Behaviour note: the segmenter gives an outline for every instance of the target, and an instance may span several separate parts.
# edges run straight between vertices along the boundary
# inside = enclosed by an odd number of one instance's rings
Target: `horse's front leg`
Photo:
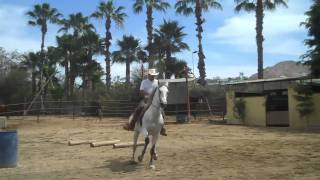
[[[156,144],[158,140],[158,136],[159,138],[158,134],[157,136],[153,136],[152,139],[152,147],[150,151],[150,160],[149,165],[151,169],[155,169],[154,160],[157,160],[158,158],[156,151]]]
[[[139,136],[139,131],[137,130],[134,131],[133,146],[133,152],[131,162],[134,163],[135,163],[135,154],[137,145],[137,141]]]
[[[141,162],[143,160],[145,152],[150,141],[150,140],[149,136],[147,132],[142,133],[144,134],[145,139],[145,143],[144,147],[142,151],[142,153],[138,158],[139,161]]]

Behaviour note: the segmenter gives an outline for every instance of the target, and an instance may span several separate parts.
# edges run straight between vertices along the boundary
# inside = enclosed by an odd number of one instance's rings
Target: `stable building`
[[[256,126],[284,126],[301,129],[302,128],[311,128],[320,129],[320,80],[316,79],[307,79],[303,77],[297,78],[280,78],[245,81],[225,84],[227,109],[226,118],[228,124],[240,124]],[[309,99],[310,102],[306,103],[298,100],[297,96],[299,95],[304,97],[305,95],[297,93],[296,86],[307,83],[313,92]],[[301,115],[300,111],[303,104],[307,106],[312,103],[312,107],[304,107],[310,110],[313,109],[306,115]]]

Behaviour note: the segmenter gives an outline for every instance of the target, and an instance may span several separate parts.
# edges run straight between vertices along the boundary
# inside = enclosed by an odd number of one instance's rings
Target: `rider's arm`
[[[140,87],[140,95],[141,97],[145,97],[147,94],[148,96],[147,92],[144,91],[144,82],[146,81],[142,81]]]

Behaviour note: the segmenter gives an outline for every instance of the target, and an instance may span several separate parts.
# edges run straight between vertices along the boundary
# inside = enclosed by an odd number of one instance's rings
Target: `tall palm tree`
[[[184,27],[179,25],[177,21],[168,21],[164,20],[163,24],[160,25],[158,29],[155,30],[155,36],[154,34],[155,43],[156,43],[161,46],[157,48],[165,54],[165,65],[167,65],[172,59],[172,54],[175,53],[180,52],[184,50],[189,50],[189,47],[187,43],[183,42],[183,38],[187,35],[183,32]],[[166,71],[166,66],[165,69]]]
[[[70,83],[70,78],[69,74],[70,70],[70,59],[75,49],[75,42],[73,37],[74,36],[69,34],[65,34],[59,37],[56,37],[57,47],[58,48],[63,59],[64,60],[60,62],[60,65],[65,68],[65,76],[64,95],[68,100],[70,93],[69,89]]]
[[[106,66],[106,85],[109,89],[111,85],[111,61],[110,56],[111,54],[109,49],[111,45],[112,35],[110,31],[111,27],[112,21],[114,21],[118,27],[122,27],[124,22],[124,18],[128,15],[122,11],[125,9],[123,6],[118,6],[120,7],[115,6],[113,0],[110,0],[106,2],[100,2],[100,3],[97,9],[91,16],[97,19],[105,19],[105,27],[106,31],[105,44],[105,50],[104,50]]]
[[[206,77],[205,64],[205,60],[204,62],[205,56],[203,51],[202,42],[202,35],[203,29],[202,25],[205,21],[203,17],[202,18],[202,13],[210,10],[210,8],[217,9],[222,9],[222,7],[220,3],[216,0],[177,0],[179,1],[175,4],[176,12],[187,16],[193,14],[195,14],[196,20],[196,27],[198,42],[198,66],[200,77],[200,81],[199,81],[201,85],[205,85],[206,83],[205,79]]]
[[[263,79],[263,43],[264,39],[263,34],[263,28],[264,10],[275,10],[277,6],[282,5],[287,8],[287,0],[257,0],[253,1],[245,0],[235,0],[236,6],[234,11],[238,12],[242,10],[249,12],[255,12],[256,18],[256,42],[257,46],[258,62],[258,79]]]
[[[141,49],[139,40],[134,38],[132,35],[128,36],[124,35],[122,38],[122,40],[118,40],[117,43],[117,44],[119,47],[121,49],[112,53],[113,61],[113,62],[124,63],[126,64],[126,84],[129,85],[130,83],[130,67],[131,63],[139,61],[139,59],[141,55]]]
[[[102,48],[101,46],[101,42],[97,33],[93,31],[90,31],[80,39],[81,49],[82,61],[81,65],[83,70],[82,69],[83,84],[83,88],[86,89],[92,89],[92,77],[94,73],[94,71],[96,67],[97,62],[93,59],[93,56],[98,53],[101,52]]]
[[[166,12],[164,11],[170,7],[170,4],[164,0],[135,0],[133,7],[135,13],[141,13],[143,9],[144,5],[145,6],[147,15],[146,25],[147,33],[148,45],[152,44],[153,40],[153,17],[152,17],[154,9],[159,11]],[[148,50],[149,56],[148,55],[149,61],[149,67],[152,67],[153,65],[153,56],[152,51]]]
[[[57,23],[59,19],[62,15],[60,14],[56,8],[53,8],[49,5],[51,4],[44,3],[42,4],[35,4],[32,11],[28,11],[26,14],[30,19],[27,23],[31,26],[39,26],[41,30],[42,35],[41,36],[41,57],[40,76],[40,88],[42,85],[41,86],[42,81],[42,72],[44,60],[44,48],[45,36],[47,32],[48,29],[47,24],[48,26],[48,22],[53,23]]]
[[[70,62],[69,79],[69,92],[71,96],[73,95],[73,91],[75,82],[75,78],[77,77],[78,73],[81,68],[79,68],[79,63],[82,63],[77,61],[82,61],[83,58],[82,53],[83,53],[81,49],[83,42],[82,44],[83,37],[89,34],[95,30],[94,26],[89,22],[89,17],[85,16],[84,17],[82,13],[78,13],[74,14],[70,14],[68,18],[63,20],[59,21],[59,23],[62,27],[57,31],[67,33],[71,30],[72,31],[72,35],[71,35],[68,40],[70,44],[72,41],[72,48],[74,52],[70,52],[69,57]]]

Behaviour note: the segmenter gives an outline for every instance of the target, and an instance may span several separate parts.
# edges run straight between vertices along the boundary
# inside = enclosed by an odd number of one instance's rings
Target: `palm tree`
[[[75,14],[70,14],[68,19],[64,19],[58,22],[62,27],[60,28],[58,32],[63,32],[68,33],[69,30],[71,30],[73,34],[67,39],[71,45],[71,47],[74,52],[70,51],[69,58],[70,62],[69,79],[69,87],[68,85],[70,95],[72,96],[75,82],[75,79],[79,73],[78,73],[81,68],[79,66],[79,62],[81,65],[81,62],[83,58],[82,53],[83,53],[81,49],[82,47],[83,41],[82,43],[83,36],[85,36],[96,30],[95,29],[94,27],[89,21],[89,17],[83,16],[83,14],[81,13],[77,13]]]
[[[45,3],[41,4],[35,4],[32,11],[28,11],[26,14],[30,19],[27,23],[31,26],[39,26],[41,30],[42,35],[41,36],[41,51],[40,56],[41,54],[40,73],[40,86],[41,88],[42,78],[44,58],[44,46],[45,36],[47,32],[48,28],[47,26],[48,22],[53,23],[57,23],[59,19],[62,15],[60,14],[56,8],[52,8],[49,4]]]
[[[147,15],[146,25],[147,33],[148,45],[152,44],[153,40],[153,16],[152,18],[153,13],[153,9],[160,11],[165,12],[166,9],[170,7],[170,4],[167,2],[163,0],[135,0],[133,7],[135,13],[141,13],[143,9],[143,6],[145,6]],[[148,55],[149,61],[149,67],[152,67],[153,65],[153,55],[151,50],[148,50],[149,56]]]
[[[220,3],[215,0],[177,0],[179,1],[175,4],[176,12],[187,16],[193,14],[195,14],[196,20],[196,27],[198,42],[198,58],[199,58],[198,62],[198,66],[200,77],[199,83],[204,86],[206,83],[205,79],[206,77],[205,64],[205,60],[204,62],[205,56],[203,51],[202,42],[202,35],[203,29],[202,25],[205,21],[201,14],[204,12],[209,11],[210,8],[218,9],[222,9],[222,7]]]
[[[69,34],[65,34],[59,37],[56,37],[57,44],[57,48],[58,48],[63,59],[64,60],[60,62],[60,65],[65,68],[65,77],[64,94],[67,99],[69,98],[70,93],[69,89],[70,83],[70,78],[69,74],[70,70],[70,59],[75,49],[75,42],[73,36]]]
[[[92,77],[96,68],[96,64],[97,64],[93,58],[94,55],[102,51],[101,42],[97,33],[93,31],[89,31],[88,33],[80,38],[81,51],[82,59],[83,59],[81,64],[83,71],[82,69],[83,84],[83,88],[86,89],[92,89]]]
[[[67,33],[70,29],[71,30],[73,31],[73,35],[78,38],[82,36],[88,32],[88,31],[92,31],[96,29],[94,27],[89,21],[89,17],[85,16],[80,12],[75,14],[70,14],[68,19],[63,19],[59,21],[59,23],[62,27],[57,31],[59,32],[63,32]]]
[[[39,52],[35,53],[33,52],[29,52],[29,53],[23,56],[24,57],[22,62],[21,62],[23,66],[30,70],[31,70],[32,89],[32,94],[35,95],[37,91],[36,84],[36,79],[39,72],[40,64],[40,54]]]
[[[61,57],[58,48],[51,46],[50,45],[47,49],[46,53],[45,62],[46,62],[44,68],[43,66],[43,71],[44,77],[46,82],[51,82],[51,83],[44,86],[44,97],[46,97],[48,92],[49,85],[59,81],[55,76],[58,73],[57,68],[58,63],[61,61]]]
[[[153,43],[157,44],[158,51],[163,52],[164,55],[165,53],[165,68],[164,70],[167,74],[166,70],[167,66],[170,62],[171,61],[173,61],[172,56],[173,52],[174,53],[180,52],[184,50],[189,50],[189,46],[184,42],[183,43],[183,39],[186,35],[183,31],[184,27],[179,25],[177,21],[168,21],[164,20],[163,24],[160,25],[158,30],[157,28],[155,31],[155,35],[154,36],[155,42]]]
[[[251,12],[255,11],[256,15],[256,41],[257,45],[258,63],[258,79],[263,79],[263,43],[264,39],[263,34],[263,26],[264,10],[275,10],[277,6],[282,5],[287,8],[287,0],[257,0],[253,1],[245,0],[235,0],[236,6],[234,11],[238,12],[242,10],[249,12]]]
[[[106,2],[100,2],[100,3],[97,9],[91,16],[97,19],[105,19],[106,36],[105,39],[105,48],[104,55],[105,53],[106,71],[106,85],[109,89],[111,85],[111,61],[110,56],[111,54],[109,49],[111,45],[112,36],[110,30],[112,21],[114,21],[118,27],[122,27],[124,22],[124,20],[127,15],[123,11],[125,8],[122,6],[116,7],[114,4],[113,0],[110,0]]]
[[[141,55],[141,49],[139,40],[134,38],[132,35],[128,36],[124,35],[122,38],[122,40],[118,40],[117,43],[118,47],[119,45],[120,50],[113,52],[112,56],[113,58],[113,62],[124,63],[126,64],[126,84],[129,85],[130,83],[130,67],[131,63],[139,61],[139,59]]]

